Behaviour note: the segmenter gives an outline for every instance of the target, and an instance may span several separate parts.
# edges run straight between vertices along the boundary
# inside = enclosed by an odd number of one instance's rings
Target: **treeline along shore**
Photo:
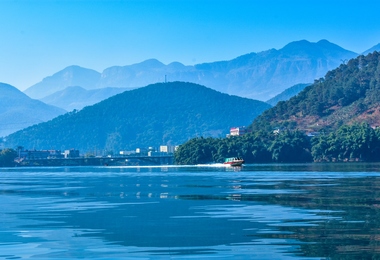
[[[175,160],[176,164],[189,165],[187,164],[221,163],[225,157],[239,156],[243,157],[246,163],[296,163],[319,162],[380,162],[380,128],[373,128],[365,123],[341,126],[338,130],[328,133],[320,132],[307,135],[301,131],[283,130],[276,130],[269,132],[265,131],[247,134],[243,136],[233,136],[221,139],[215,138],[198,138],[192,139],[180,146],[175,155]]]
[[[174,164],[183,165],[190,165],[212,163],[222,163],[226,157],[232,157],[236,156],[244,158],[246,163],[297,163],[320,162],[380,162],[380,128],[374,128],[365,123],[360,124],[344,125],[334,132],[326,133],[322,132],[311,135],[307,135],[301,131],[283,130],[276,130],[269,132],[262,131],[262,132],[251,133],[241,136],[231,136],[227,138],[205,138],[201,137],[192,139],[179,146],[178,150],[174,154]],[[0,151],[0,167],[11,167],[17,165],[14,161],[18,155],[16,150],[7,148]]]

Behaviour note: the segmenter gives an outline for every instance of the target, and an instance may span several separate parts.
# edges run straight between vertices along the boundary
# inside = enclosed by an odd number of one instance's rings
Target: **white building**
[[[176,149],[176,146],[173,146],[164,145],[160,146],[160,147],[159,151],[163,153],[174,153]]]
[[[239,136],[243,135],[247,133],[247,131],[245,127],[246,126],[241,126],[243,127],[234,127],[230,128],[230,136]]]

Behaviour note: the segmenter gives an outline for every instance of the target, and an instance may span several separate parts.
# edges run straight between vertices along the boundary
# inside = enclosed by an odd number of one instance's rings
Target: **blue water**
[[[380,258],[380,164],[322,164],[272,165],[247,165],[241,168],[229,168],[209,165],[174,167],[92,167],[0,168],[0,259],[178,259],[198,258],[205,259],[305,259],[337,259]]]

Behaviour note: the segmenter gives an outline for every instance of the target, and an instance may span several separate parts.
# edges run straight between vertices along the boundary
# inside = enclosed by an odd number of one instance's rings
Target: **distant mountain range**
[[[152,83],[177,80],[200,83],[221,92],[265,100],[270,104],[275,105],[279,101],[287,100],[302,90],[306,86],[298,83],[303,82],[311,82],[323,76],[328,69],[335,68],[343,62],[347,62],[350,57],[357,55],[325,40],[315,43],[300,41],[290,43],[280,50],[273,49],[258,53],[250,53],[229,61],[223,61],[187,66],[177,62],[165,65],[158,61],[153,59],[129,66],[116,66],[105,69],[102,73],[77,66],[71,66],[44,79],[26,90],[25,93],[35,98],[40,98],[44,103],[56,106],[45,106],[40,102],[31,99],[13,87],[5,84],[1,84],[0,92],[2,108],[0,112],[0,137],[34,124],[49,120],[63,113],[95,104],[116,94]],[[371,53],[376,50],[380,50],[380,44],[362,53]]]
[[[77,86],[68,87],[61,91],[58,91],[44,98],[40,99],[42,102],[60,107],[68,111],[71,111],[75,109],[81,109],[86,106],[92,105],[110,97],[123,92],[128,89],[122,88],[104,88],[91,90],[87,90],[81,87]]]
[[[3,137],[26,127],[46,121],[47,121],[57,116],[65,113],[66,111],[60,108],[46,104],[38,100],[32,99],[11,85],[0,83],[0,102],[1,106],[0,113],[0,137]]]
[[[284,102],[281,102],[272,108],[265,111],[260,116],[255,119],[250,127],[253,131],[278,129],[282,130],[287,129],[294,130],[296,129],[307,132],[327,132],[337,130],[340,126],[356,123],[366,123],[375,128],[380,127],[380,52],[375,51],[365,56],[362,55],[343,64],[337,68],[329,72],[321,79],[308,86],[296,96]]]
[[[290,43],[279,50],[273,49],[257,53],[246,54],[229,61],[220,61],[189,66],[176,62],[165,65],[157,60],[152,59],[136,64],[125,66],[114,66],[106,69],[101,73],[77,66],[71,66],[60,71],[25,90],[26,95],[40,99],[71,86],[79,86],[87,90],[92,90],[106,87],[131,89],[158,82],[175,81],[191,82],[203,85],[224,93],[261,100],[269,100],[286,89],[300,83],[311,82],[323,76],[326,72],[339,66],[341,63],[357,56],[358,54],[344,49],[325,40],[314,43],[303,40]],[[378,44],[373,49],[379,48]]]
[[[121,93],[94,105],[85,107],[81,110],[67,113],[47,122],[21,130],[6,137],[6,147],[14,147],[20,145],[28,149],[65,149],[76,148],[82,152],[91,151],[111,151],[128,150],[143,147],[166,145],[178,145],[194,137],[224,137],[229,131],[230,127],[242,126],[250,124],[254,118],[270,107],[267,103],[221,93],[197,84],[180,82],[171,82],[169,83],[159,83]]]

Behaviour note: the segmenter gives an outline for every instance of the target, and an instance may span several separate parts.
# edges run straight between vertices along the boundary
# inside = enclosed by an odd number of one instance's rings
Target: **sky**
[[[360,53],[380,43],[380,1],[376,0],[215,0],[0,0],[0,81],[24,90],[68,66],[76,65],[101,72],[108,67],[130,65],[154,58],[166,64],[176,61],[188,65],[225,60],[230,60],[247,53],[264,51],[272,48],[280,49],[290,42],[304,39],[314,43],[324,38],[348,50]]]

